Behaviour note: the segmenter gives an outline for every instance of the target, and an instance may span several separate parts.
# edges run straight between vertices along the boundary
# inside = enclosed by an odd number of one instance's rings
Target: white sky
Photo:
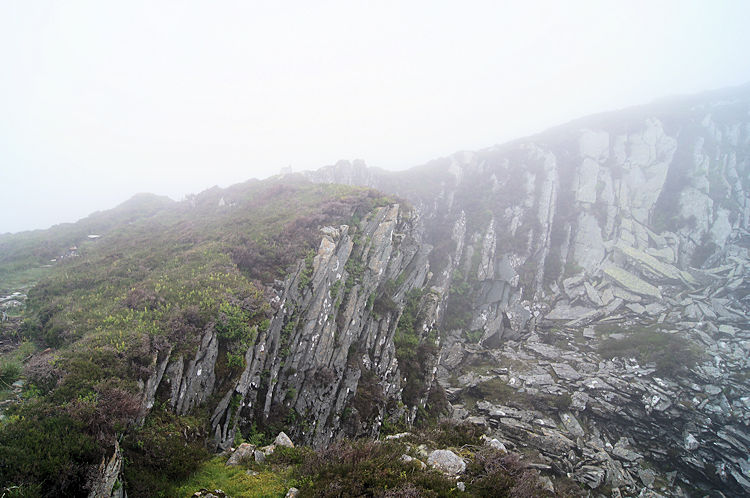
[[[295,171],[320,167],[340,159],[363,158],[371,165],[398,170],[464,149],[476,149],[513,139],[587,114],[646,102],[667,95],[696,92],[750,81],[750,1],[459,1],[241,1],[63,1],[3,0],[0,7],[0,233],[45,227],[80,218],[95,210],[109,208],[144,190],[176,198],[217,185],[225,186],[254,177],[264,178],[291,164]]]

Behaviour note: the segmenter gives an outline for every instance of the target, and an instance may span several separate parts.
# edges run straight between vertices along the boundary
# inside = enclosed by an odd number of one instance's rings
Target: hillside
[[[303,496],[374,495],[557,496],[742,496],[750,491],[750,413],[748,300],[750,295],[750,87],[739,87],[585,118],[528,138],[474,152],[462,152],[396,174],[345,161],[315,171],[209,190],[179,203],[146,195],[73,224],[0,238],[0,288],[28,293],[23,310],[4,323],[4,339],[21,345],[4,353],[1,375],[9,387],[0,435],[0,484],[21,496],[87,495],[91,490],[113,496],[181,495],[212,486],[232,486],[232,496],[281,495],[296,485]],[[432,469],[436,455],[454,460],[459,480]],[[298,448],[264,450],[282,430]],[[241,465],[236,469],[223,465],[234,454]]]
[[[153,197],[139,196],[108,212],[98,213],[75,224],[3,238],[3,259],[7,273],[24,272],[58,255],[42,280],[29,291],[24,321],[17,334],[44,350],[25,362],[24,402],[7,410],[0,438],[0,475],[2,483],[28,483],[31,495],[40,490],[51,495],[84,493],[87,465],[95,465],[119,438],[125,447],[135,443],[131,429],[141,423],[154,404],[151,377],[158,359],[171,357],[193,357],[210,334],[215,374],[177,412],[185,413],[196,404],[206,411],[220,401],[210,396],[236,382],[244,366],[244,350],[267,329],[273,313],[273,279],[281,278],[318,245],[321,226],[351,222],[392,201],[364,188],[313,185],[302,181],[267,181],[234,186],[226,190],[212,189],[182,203],[167,203]],[[155,463],[126,451],[133,462],[129,471],[157,476],[175,455],[162,446],[162,461]],[[163,437],[162,430],[185,421],[177,415],[164,415],[166,427],[159,427],[152,437]],[[187,419],[203,435],[205,421],[199,415]],[[197,444],[196,462],[205,452],[202,442]],[[12,372],[12,359],[3,363],[4,371]],[[189,473],[191,467],[187,464],[179,473]],[[152,451],[161,444],[149,441]],[[87,238],[94,230],[100,238]]]

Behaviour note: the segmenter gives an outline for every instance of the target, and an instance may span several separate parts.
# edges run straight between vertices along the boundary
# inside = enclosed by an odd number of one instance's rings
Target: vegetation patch
[[[87,434],[84,424],[61,410],[38,400],[34,400],[12,407],[6,412],[7,418],[0,427],[0,485],[7,489],[16,485],[15,496],[86,496],[84,488],[87,478],[88,466],[99,462],[103,453],[92,436]]]
[[[654,364],[659,374],[672,376],[682,373],[695,366],[702,356],[696,345],[687,339],[677,334],[662,332],[655,326],[650,326],[631,329],[621,329],[620,332],[628,335],[622,338],[608,338],[603,341],[598,348],[599,352],[604,358],[611,359],[618,357],[623,358],[634,358],[641,364]]]
[[[455,329],[467,330],[470,325],[472,317],[472,287],[467,277],[465,277],[461,271],[456,270],[450,287],[444,321],[444,326],[446,330],[457,330]]]
[[[297,470],[301,487],[301,496],[449,496],[456,485],[456,481],[433,470],[421,470],[417,464],[404,462],[401,458],[407,450],[403,444],[372,441],[346,441],[337,443],[326,449],[308,456]]]
[[[569,409],[573,399],[567,393],[559,396],[542,393],[532,394],[515,390],[500,379],[493,378],[468,389],[468,393],[464,395],[466,405],[473,407],[479,400],[488,400],[525,410],[533,410],[551,414]]]
[[[147,419],[143,427],[129,433],[123,440],[122,445],[123,453],[126,463],[124,467],[126,487],[130,495],[137,496],[158,496],[172,488],[173,484],[188,477],[210,455],[204,444],[204,439],[208,434],[203,421],[194,417],[178,416],[162,408],[156,408]]]
[[[215,490],[220,489],[233,498],[240,498],[283,497],[289,488],[297,483],[289,477],[289,473],[278,470],[265,469],[258,471],[253,475],[249,474],[247,468],[240,466],[226,466],[226,457],[218,456],[205,463],[185,481],[184,481],[170,493],[164,496],[187,497],[201,489]]]
[[[352,496],[397,497],[409,496],[432,497],[466,496],[533,497],[553,496],[541,487],[536,473],[514,456],[481,446],[477,429],[467,426],[445,427],[431,434],[430,444],[464,448],[460,451],[467,463],[467,470],[457,479],[443,474],[429,467],[423,468],[416,459],[426,460],[425,456],[397,441],[340,441],[323,450],[313,451],[308,448],[278,448],[262,463],[250,462],[249,468],[224,466],[227,457],[218,457],[205,464],[177,489],[177,496],[188,496],[199,489],[221,489],[232,496],[283,496],[291,485],[299,488],[301,497],[333,497]],[[457,481],[465,482],[465,492],[459,491]],[[409,455],[416,460],[407,461],[403,455]]]
[[[426,337],[423,336],[420,326],[419,313],[421,304],[425,291],[421,289],[413,289],[406,295],[406,303],[400,317],[394,337],[394,342],[399,368],[406,381],[402,395],[404,402],[408,405],[415,405],[422,394],[426,394],[425,389],[429,374],[427,370],[438,350],[434,331]]]

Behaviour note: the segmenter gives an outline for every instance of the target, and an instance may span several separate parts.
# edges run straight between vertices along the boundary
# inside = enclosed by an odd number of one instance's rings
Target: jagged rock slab
[[[658,288],[621,268],[614,266],[614,265],[604,269],[604,273],[609,277],[617,284],[622,286],[628,291],[645,296],[659,299],[663,298]]]

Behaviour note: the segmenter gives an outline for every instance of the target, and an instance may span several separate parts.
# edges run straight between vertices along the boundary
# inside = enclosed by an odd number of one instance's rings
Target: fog
[[[750,80],[747,50],[750,45],[750,1],[632,1],[624,2],[415,2],[103,2],[3,2],[0,6],[0,179],[2,205],[0,233],[34,229],[79,219],[93,211],[110,208],[139,192],[152,192],[178,199],[191,192],[275,174],[290,164],[295,171],[320,167],[342,158],[364,158],[372,166],[398,170],[464,149],[475,149],[510,140],[591,113],[647,102],[656,98],[740,84]]]

